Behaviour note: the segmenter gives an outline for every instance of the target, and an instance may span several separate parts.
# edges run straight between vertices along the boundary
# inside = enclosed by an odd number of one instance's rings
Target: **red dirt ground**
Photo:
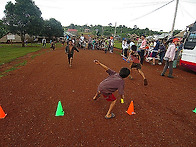
[[[195,73],[187,71],[182,68],[174,69],[174,79],[160,76],[163,66],[152,66],[146,62],[142,68],[149,82],[149,86],[143,86],[143,81],[140,75],[136,72],[133,73],[134,80],[125,79],[125,103],[121,104],[119,99],[113,111],[117,117],[108,121],[104,118],[110,103],[101,98],[96,101],[92,100],[98,85],[107,75],[101,67],[93,63],[93,59],[97,59],[112,69],[118,71],[123,67],[129,66],[118,54],[106,54],[102,51],[82,50],[79,53],[75,52],[73,67],[69,68],[67,62],[67,58],[64,53],[64,49],[60,48],[55,51],[51,51],[36,57],[21,68],[0,79],[0,103],[5,112],[8,114],[5,119],[0,120],[0,147],[15,146],[20,146],[24,147],[29,146],[103,146],[107,147],[114,146],[183,146],[196,147],[196,114],[192,112],[196,105],[196,78]],[[66,114],[62,117],[54,117],[59,99]],[[129,116],[126,112],[131,101],[133,99],[136,115]],[[117,91],[115,95],[119,98]]]

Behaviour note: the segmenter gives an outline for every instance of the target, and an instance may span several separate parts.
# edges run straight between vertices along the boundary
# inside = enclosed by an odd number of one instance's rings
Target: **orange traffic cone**
[[[6,115],[2,108],[0,105],[0,119],[6,118],[5,117],[7,114]]]
[[[131,103],[127,111],[126,112],[130,115],[137,114],[134,112],[134,108],[133,101],[131,101]]]

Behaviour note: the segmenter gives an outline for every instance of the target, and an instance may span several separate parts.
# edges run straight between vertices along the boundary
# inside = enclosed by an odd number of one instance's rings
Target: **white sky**
[[[172,0],[34,0],[35,4],[39,7],[42,13],[42,17],[45,19],[54,18],[59,21],[60,21],[63,26],[67,26],[73,23],[79,25],[85,25],[83,24],[92,25],[98,25],[98,24],[106,26],[110,23],[114,25],[116,21],[118,25],[124,25],[133,28],[135,24],[142,29],[148,28],[153,30],[161,31],[159,30],[167,31],[171,31],[173,21],[176,2],[176,0],[168,5],[151,14],[136,20],[135,19],[148,13],[158,8],[171,1]],[[182,30],[186,28],[186,26],[196,21],[196,0],[180,0],[179,4],[176,22],[175,29],[179,29]],[[3,12],[5,8],[6,3],[9,1],[15,2],[15,0],[0,0],[0,18],[3,18],[4,14]]]

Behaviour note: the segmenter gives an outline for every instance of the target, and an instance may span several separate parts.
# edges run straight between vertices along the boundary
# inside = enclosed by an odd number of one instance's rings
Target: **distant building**
[[[90,29],[85,29],[84,32],[90,32]]]
[[[22,41],[21,42],[21,37],[20,36],[16,34],[9,33],[7,34],[0,39],[0,43],[7,43],[11,42],[16,43],[21,43]],[[25,36],[25,40],[28,42],[32,42],[33,40],[32,36],[31,38],[27,33]]]
[[[73,29],[68,29],[67,31],[68,35],[69,33],[75,35],[77,35],[78,31],[79,30]]]

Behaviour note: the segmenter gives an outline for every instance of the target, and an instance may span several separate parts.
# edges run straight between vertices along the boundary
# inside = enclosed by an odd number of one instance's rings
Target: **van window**
[[[196,44],[196,31],[192,32],[191,32],[186,40],[184,45],[184,49],[193,50],[195,48]]]

